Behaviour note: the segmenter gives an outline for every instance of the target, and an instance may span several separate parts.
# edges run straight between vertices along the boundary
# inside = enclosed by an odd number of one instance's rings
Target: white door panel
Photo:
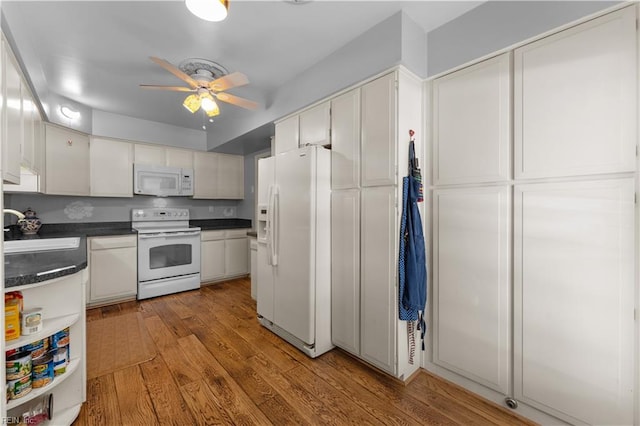
[[[434,145],[434,159],[433,170],[436,184],[469,183],[503,181],[509,178],[511,123],[511,89],[510,52],[436,79],[433,83]]]
[[[514,102],[515,177],[552,177],[628,171],[635,171],[635,147],[637,140],[637,108],[636,104],[638,77],[636,65],[637,57],[635,8],[626,8],[527,45],[515,51]]]
[[[312,263],[315,259],[314,247],[311,238],[311,224],[315,221],[312,189],[315,173],[314,153],[312,149],[306,148],[286,152],[276,157],[276,233],[275,241],[277,256],[275,296],[274,300],[276,324],[304,342],[310,344],[314,342],[315,290],[315,277]]]
[[[434,362],[506,395],[510,395],[511,312],[510,251],[510,188],[505,186],[483,188],[439,190],[434,191],[434,259],[433,263],[434,293]]]
[[[257,256],[257,273],[258,277],[257,296],[257,313],[270,321],[274,321],[274,284],[273,267],[268,264],[268,252],[266,244],[258,243]]]
[[[597,181],[522,185],[515,188],[515,257],[514,318],[515,322],[514,365],[515,394],[518,399],[573,422],[577,420],[592,424],[633,424],[634,350],[634,277],[634,180],[629,178]]]
[[[365,360],[394,375],[396,374],[396,346],[397,300],[396,296],[397,264],[397,244],[395,196],[396,189],[393,185],[384,187],[364,188],[361,193],[361,355]]]
[[[334,344],[355,354],[359,354],[360,350],[360,210],[360,192],[356,190],[349,190],[345,191],[333,191],[331,195],[331,312],[332,340]]]

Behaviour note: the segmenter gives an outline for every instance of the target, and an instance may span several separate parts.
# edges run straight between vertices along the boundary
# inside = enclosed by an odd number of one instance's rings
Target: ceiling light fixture
[[[215,101],[213,96],[209,90],[200,88],[197,94],[193,94],[186,97],[182,105],[192,113],[194,113],[201,108],[205,112],[208,117],[212,117],[216,116],[220,114],[220,109]]]
[[[218,22],[223,20],[227,17],[229,4],[229,0],[186,0],[185,4],[190,12],[201,19],[213,22]]]
[[[63,116],[71,120],[75,120],[79,118],[80,118],[80,112],[72,109],[65,105],[60,107],[60,111]]]

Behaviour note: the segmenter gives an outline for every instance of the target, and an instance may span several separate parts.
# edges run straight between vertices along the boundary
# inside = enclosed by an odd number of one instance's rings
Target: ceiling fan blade
[[[259,106],[256,102],[245,99],[237,96],[224,93],[214,93],[218,100],[248,109],[254,110]]]
[[[140,87],[145,89],[166,90],[172,91],[187,92],[195,92],[196,90],[197,89],[192,89],[188,87],[178,86],[168,86],[154,85],[150,85],[140,84]]]
[[[155,57],[151,56],[150,59],[165,69],[173,74],[177,77],[189,84],[189,86],[195,89],[199,87],[199,83],[178,68],[173,65],[165,60]]]
[[[243,73],[236,72],[224,76],[210,82],[209,85],[209,89],[216,91],[224,91],[234,87],[237,87],[245,85],[249,83],[248,78]]]

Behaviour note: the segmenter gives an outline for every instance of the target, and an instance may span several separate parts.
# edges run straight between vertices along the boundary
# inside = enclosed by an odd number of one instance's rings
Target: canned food
[[[16,380],[12,380],[8,382],[8,395],[9,399],[17,399],[22,397],[29,393],[32,389],[31,377],[32,376],[28,375]]]
[[[54,373],[53,350],[41,357],[32,360],[32,388],[40,388],[45,386],[52,382],[54,378]]]
[[[25,351],[21,351],[10,356],[6,360],[6,380],[15,380],[31,374],[32,368],[32,357],[30,352]]]
[[[49,343],[48,339],[40,339],[42,340],[35,341],[31,343],[20,348],[21,351],[27,351],[31,353],[32,359],[38,358],[44,355],[48,351],[49,347]]]
[[[53,351],[53,363],[54,375],[58,376],[65,373],[69,358],[68,357],[68,347],[62,347]]]
[[[61,347],[68,346],[70,342],[69,328],[68,327],[56,333],[51,336],[51,348],[54,349]]]

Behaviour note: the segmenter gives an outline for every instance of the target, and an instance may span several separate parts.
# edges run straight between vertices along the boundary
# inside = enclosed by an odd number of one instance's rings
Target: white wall
[[[190,129],[152,121],[144,120],[127,116],[97,110],[93,110],[92,135],[101,136],[167,145],[190,149],[206,151],[207,149],[206,131]]]
[[[604,9],[621,2],[595,1],[489,1],[473,9],[448,23],[429,32],[427,38],[428,75],[432,76],[540,34]]]
[[[221,144],[244,134],[267,123],[278,119],[389,68],[401,62],[402,27],[404,20],[402,11],[376,25],[276,90],[264,110],[258,111],[248,119],[238,120],[232,126],[227,122],[221,132],[207,141],[210,150]]]

